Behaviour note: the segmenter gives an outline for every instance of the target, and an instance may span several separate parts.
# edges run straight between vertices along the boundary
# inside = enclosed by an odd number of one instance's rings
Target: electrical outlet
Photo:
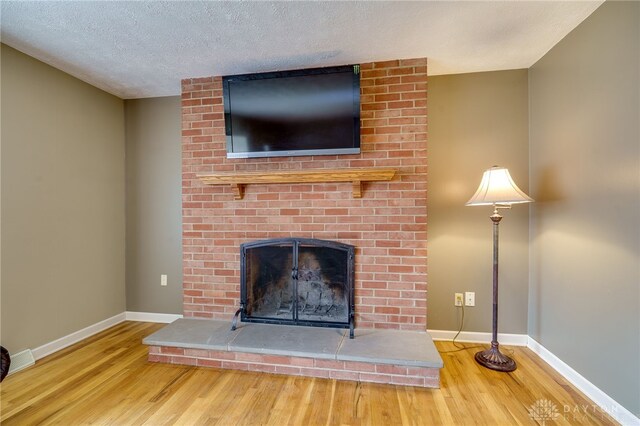
[[[167,286],[168,282],[167,284],[167,276],[166,274],[162,274],[161,277],[161,286]]]
[[[465,292],[465,306],[475,306],[475,292]]]
[[[463,293],[454,293],[454,305],[457,306],[463,306]]]

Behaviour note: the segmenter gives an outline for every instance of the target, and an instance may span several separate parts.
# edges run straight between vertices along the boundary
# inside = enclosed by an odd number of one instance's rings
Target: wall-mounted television
[[[360,88],[359,65],[344,66],[229,76],[223,77],[223,92],[227,146],[227,158],[243,158],[312,155],[360,154]]]

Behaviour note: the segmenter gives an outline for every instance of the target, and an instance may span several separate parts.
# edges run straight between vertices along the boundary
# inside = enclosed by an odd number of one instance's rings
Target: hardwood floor
[[[147,348],[141,344],[142,338],[161,328],[162,324],[125,322],[41,360],[34,366],[6,378],[0,386],[1,411],[0,418],[1,425],[64,424],[111,424],[186,425],[197,424],[240,425],[427,425],[454,424],[458,425],[565,424],[616,424],[527,348],[509,348],[518,362],[518,370],[508,374],[491,371],[477,365],[472,357],[478,348],[453,352],[456,348],[450,342],[436,342],[445,363],[441,378],[441,390],[350,382],[150,363],[146,362]],[[529,410],[536,402],[541,409],[536,422],[529,416]],[[555,406],[542,406],[547,401]]]

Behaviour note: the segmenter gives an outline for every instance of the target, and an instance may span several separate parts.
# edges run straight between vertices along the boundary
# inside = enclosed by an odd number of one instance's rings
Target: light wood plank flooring
[[[38,361],[36,365],[6,378],[0,386],[1,409],[0,420],[3,425],[59,424],[65,425],[98,424],[198,425],[203,424],[234,425],[455,425],[568,424],[616,424],[527,348],[503,348],[512,352],[520,368],[509,374],[490,371],[477,365],[472,358],[478,348],[446,353],[456,349],[450,342],[437,342],[445,363],[439,390],[330,380],[147,363],[147,347],[141,344],[142,338],[161,328],[162,324],[124,322],[75,345]],[[542,411],[537,421],[532,420],[528,411],[534,403],[549,400],[557,409],[558,417],[550,419],[554,411]]]

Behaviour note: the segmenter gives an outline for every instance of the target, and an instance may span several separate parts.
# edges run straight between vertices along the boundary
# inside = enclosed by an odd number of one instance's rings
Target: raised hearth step
[[[356,329],[356,339],[348,339],[347,330],[316,327],[308,327],[247,323],[240,323],[236,331],[230,331],[230,322],[226,321],[187,318],[178,320],[142,340],[144,344],[151,346],[184,348],[298,357],[342,361],[352,361],[377,364],[389,364],[403,366],[437,368],[443,368],[442,359],[436,349],[428,332],[388,330]]]

